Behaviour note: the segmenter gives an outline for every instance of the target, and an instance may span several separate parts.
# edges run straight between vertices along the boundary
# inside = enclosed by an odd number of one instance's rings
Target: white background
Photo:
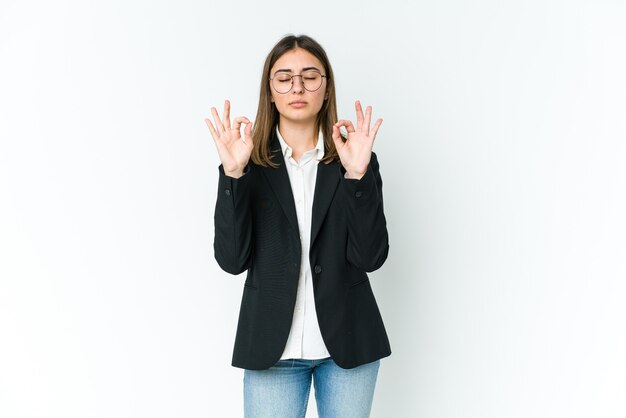
[[[354,100],[374,107],[373,119],[384,118],[374,147],[381,163],[391,251],[386,264],[371,277],[394,353],[382,361],[371,417],[485,418],[626,417],[626,4],[622,1],[529,1],[329,2],[73,1],[1,1],[0,9],[0,418],[241,417],[243,371],[230,365],[243,279],[221,272],[213,257],[213,212],[217,189],[218,156],[203,118],[230,98],[233,116],[255,117],[263,59],[285,33],[312,35],[326,49],[335,72],[340,117],[355,120]],[[308,417],[316,416],[312,402]]]

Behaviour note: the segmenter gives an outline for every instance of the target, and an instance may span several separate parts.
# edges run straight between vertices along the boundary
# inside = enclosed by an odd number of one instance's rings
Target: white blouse
[[[292,157],[292,148],[285,142],[277,126],[276,131],[282,149],[295,203],[302,251],[301,256],[301,264],[295,308],[290,333],[281,359],[318,359],[331,357],[325,345],[320,331],[315,308],[311,268],[309,260],[311,225],[311,215],[317,172],[317,165],[324,155],[323,132],[319,131],[317,144],[315,148],[304,153],[297,163]]]

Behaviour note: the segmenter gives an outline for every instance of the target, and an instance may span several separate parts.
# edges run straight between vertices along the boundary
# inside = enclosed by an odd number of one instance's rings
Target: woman
[[[382,118],[370,129],[371,106],[363,113],[360,103],[356,101],[357,126],[346,120],[338,120],[332,68],[322,47],[310,37],[289,35],[280,40],[269,53],[264,65],[259,103],[255,125],[245,116],[236,117],[231,126],[229,101],[225,100],[223,118],[211,107],[214,123],[205,119],[216,145],[220,160],[218,194],[215,212],[215,258],[222,269],[235,275],[247,270],[235,342],[232,365],[244,369],[244,409],[246,417],[304,417],[313,377],[319,417],[369,417],[380,359],[391,354],[388,338],[366,273],[378,269],[386,260],[389,248],[378,161],[371,149]],[[343,125],[347,131],[347,139],[339,131]],[[246,126],[241,137],[241,124]]]

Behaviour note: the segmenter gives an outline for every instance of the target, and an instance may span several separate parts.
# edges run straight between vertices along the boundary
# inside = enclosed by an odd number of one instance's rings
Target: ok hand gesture
[[[379,127],[383,123],[380,117],[370,131],[370,125],[372,106],[367,106],[365,117],[363,114],[360,101],[356,100],[355,104],[357,120],[357,128],[355,129],[351,121],[347,120],[339,120],[333,127],[333,133],[332,135],[341,163],[346,170],[346,174],[347,178],[360,179],[365,173],[369,164],[374,140]],[[348,136],[345,144],[342,140],[340,133],[340,126],[345,126],[347,130]]]
[[[216,127],[214,127],[209,118],[205,118],[206,123],[216,144],[219,157],[221,161],[225,174],[231,177],[238,178],[243,175],[243,171],[248,162],[253,148],[252,135],[252,124],[248,118],[242,116],[235,118],[234,123],[231,129],[230,122],[230,104],[229,100],[225,100],[224,109],[224,119],[223,124],[214,106],[210,108],[214,118]],[[241,137],[240,128],[242,123],[246,125],[243,138]]]

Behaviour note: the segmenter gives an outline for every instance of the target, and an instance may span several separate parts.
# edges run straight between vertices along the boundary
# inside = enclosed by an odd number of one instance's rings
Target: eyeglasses
[[[284,72],[279,72],[275,74],[273,78],[269,78],[273,87],[277,93],[284,94],[288,93],[293,88],[293,77],[301,77],[304,89],[311,92],[318,90],[322,84],[322,78],[327,77],[314,70],[308,70],[299,75],[294,75]]]

